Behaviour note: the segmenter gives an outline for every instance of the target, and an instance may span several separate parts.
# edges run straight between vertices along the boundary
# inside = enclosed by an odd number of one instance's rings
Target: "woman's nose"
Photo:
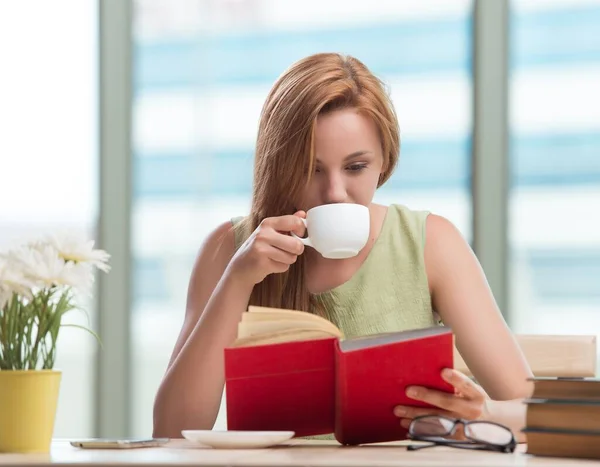
[[[325,201],[327,204],[340,203],[346,201],[347,195],[346,188],[341,177],[334,176],[330,176],[327,184],[325,196]]]

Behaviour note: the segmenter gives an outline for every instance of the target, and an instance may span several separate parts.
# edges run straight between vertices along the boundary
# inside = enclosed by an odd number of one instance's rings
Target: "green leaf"
[[[76,328],[81,329],[88,332],[89,333],[94,336],[101,348],[103,348],[103,345],[101,340],[98,334],[91,329],[81,325],[73,324],[63,324],[62,327],[72,327]]]
[[[0,370],[35,369],[53,369],[57,353],[57,344],[61,327],[73,327],[85,330],[94,336],[102,347],[102,342],[97,334],[89,328],[74,324],[62,324],[63,317],[69,312],[75,309],[79,309],[74,303],[70,288],[51,287],[40,291],[29,301],[14,294],[10,301],[0,310]]]

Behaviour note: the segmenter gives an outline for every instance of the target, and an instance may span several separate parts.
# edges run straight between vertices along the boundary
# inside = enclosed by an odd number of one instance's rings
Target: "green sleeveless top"
[[[390,205],[387,211],[380,233],[366,259],[360,267],[348,281],[326,292],[312,295],[322,308],[324,317],[336,325],[343,333],[346,338],[380,333],[422,328],[435,325],[436,321],[432,308],[424,261],[425,225],[428,211],[413,211],[402,205]],[[251,232],[245,232],[240,222],[243,218],[239,217],[231,220],[234,228],[236,250],[248,237]]]
[[[439,324],[433,312],[424,261],[425,229],[426,219],[429,213],[425,211],[413,211],[402,205],[390,205],[387,211],[380,234],[362,265],[348,281],[326,292],[313,295],[322,307],[325,317],[336,325],[343,333],[346,338],[381,333],[423,328]],[[250,234],[243,227],[245,223],[240,223],[242,217],[231,219],[234,230],[236,251]],[[305,437],[307,439],[335,440],[333,434]]]

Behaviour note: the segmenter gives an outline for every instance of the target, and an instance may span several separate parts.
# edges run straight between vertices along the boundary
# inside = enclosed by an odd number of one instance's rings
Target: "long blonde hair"
[[[390,99],[381,81],[371,73],[365,65],[355,58],[334,53],[322,53],[307,57],[295,63],[280,76],[268,94],[261,113],[255,153],[253,192],[250,216],[245,220],[248,231],[254,231],[264,218],[291,214],[295,211],[294,201],[300,198],[311,176],[315,162],[314,136],[317,117],[324,113],[346,108],[354,108],[373,119],[380,133],[384,163],[378,186],[382,185],[391,175],[399,158],[400,141],[397,117]],[[308,311],[315,305],[307,289],[305,281],[305,258],[302,254],[286,273],[268,275],[263,281],[255,286],[250,299],[250,304]]]

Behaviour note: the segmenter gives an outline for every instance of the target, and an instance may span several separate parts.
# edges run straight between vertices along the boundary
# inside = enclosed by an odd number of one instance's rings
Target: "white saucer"
[[[183,430],[182,435],[187,439],[191,441],[215,448],[226,449],[265,448],[279,444],[292,438],[296,433],[292,431],[229,431],[207,430]]]

